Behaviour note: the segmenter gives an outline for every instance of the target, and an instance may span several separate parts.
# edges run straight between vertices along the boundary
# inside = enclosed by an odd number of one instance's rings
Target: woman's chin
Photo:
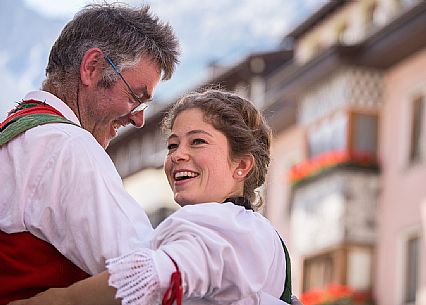
[[[182,207],[188,205],[194,205],[206,202],[206,201],[201,198],[196,199],[184,196],[179,196],[179,194],[175,194],[174,201],[177,203]]]

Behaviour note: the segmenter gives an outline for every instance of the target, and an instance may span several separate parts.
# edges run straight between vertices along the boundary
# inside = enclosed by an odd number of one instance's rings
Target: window
[[[346,114],[338,113],[322,121],[318,124],[313,125],[308,131],[308,139],[309,157],[311,158],[319,155],[323,153],[334,151],[340,151],[345,150],[346,146],[347,132],[347,118]]]
[[[307,136],[309,154],[309,158],[315,157],[321,154],[336,151],[347,151],[364,153],[368,153],[374,156],[377,150],[378,136],[378,118],[376,114],[372,114],[349,112],[341,112],[333,115],[312,126],[308,129]]]
[[[333,268],[334,270],[333,262],[333,258],[332,254],[326,254],[318,256],[309,259],[305,259],[304,266],[303,291],[307,291],[311,289],[321,288],[325,288],[329,284],[333,282]]]
[[[266,89],[265,88],[265,84],[264,80],[260,77],[253,77],[251,81],[250,92],[250,99],[255,103],[258,108],[262,108],[264,105],[265,97],[265,93]]]
[[[352,129],[350,139],[350,150],[365,153],[369,153],[375,155],[377,150],[378,134],[378,121],[376,115],[368,114],[357,113],[352,115],[351,120],[351,125]]]
[[[416,292],[418,287],[419,281],[419,275],[420,265],[419,267],[420,257],[419,253],[420,249],[420,239],[417,235],[408,239],[406,243],[406,251],[405,274],[405,285],[404,300],[406,304],[414,304],[416,300]]]
[[[422,156],[423,144],[423,129],[424,107],[424,97],[422,96],[414,99],[412,107],[411,122],[410,148],[409,159],[410,163],[416,162],[420,160]]]
[[[361,245],[348,244],[342,245],[323,253],[305,259],[303,265],[303,292],[314,289],[318,289],[322,290],[331,284],[337,283],[350,286],[353,289],[364,292],[368,292],[371,288],[372,255],[373,251],[373,247],[368,245]]]

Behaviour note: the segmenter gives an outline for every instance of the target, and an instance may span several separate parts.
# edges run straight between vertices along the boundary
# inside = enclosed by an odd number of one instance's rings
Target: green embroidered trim
[[[17,118],[8,123],[8,124],[0,133],[0,147],[13,139],[17,136],[29,129],[37,126],[42,125],[49,123],[61,123],[72,124],[78,126],[78,125],[69,120],[57,115],[49,114],[27,114]]]
[[[22,101],[24,102],[21,102],[16,106],[15,111],[18,110],[29,108],[41,105],[37,103],[33,103],[26,101]]]

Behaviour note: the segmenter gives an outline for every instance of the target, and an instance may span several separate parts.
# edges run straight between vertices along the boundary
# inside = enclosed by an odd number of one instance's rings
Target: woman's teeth
[[[200,174],[193,172],[189,172],[185,171],[183,172],[179,172],[175,173],[174,178],[174,179],[178,181],[181,180],[191,178],[197,177]]]

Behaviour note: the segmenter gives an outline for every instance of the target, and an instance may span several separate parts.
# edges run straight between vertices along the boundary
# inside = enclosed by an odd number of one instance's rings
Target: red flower
[[[344,285],[336,284],[331,284],[324,289],[314,289],[303,293],[300,297],[301,302],[305,305],[355,305],[368,304],[371,299],[371,294],[368,292],[364,292],[356,291],[349,287]]]
[[[308,160],[302,162],[293,166],[290,170],[288,174],[289,181],[294,185],[310,177],[316,176],[326,169],[334,167],[341,164],[350,163],[356,164],[362,166],[377,166],[377,162],[376,158],[373,154],[364,152],[360,152],[348,151],[333,151],[322,154]]]

